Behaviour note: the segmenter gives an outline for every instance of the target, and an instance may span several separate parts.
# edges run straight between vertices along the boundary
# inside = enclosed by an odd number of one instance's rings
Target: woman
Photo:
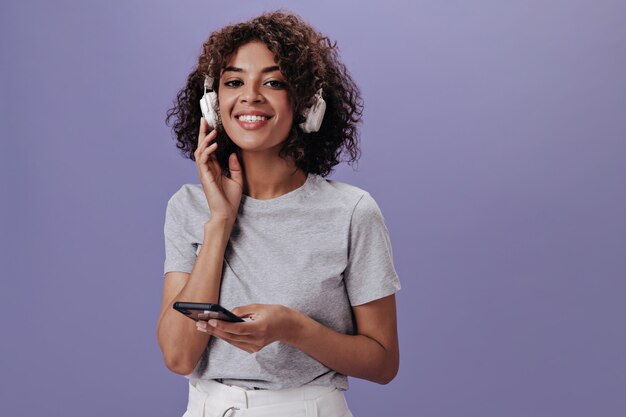
[[[337,56],[337,47],[299,18],[289,13],[274,12],[214,32],[205,44],[197,66],[192,72],[169,114],[180,150],[197,164],[200,185],[184,184],[168,201],[164,231],[166,252],[163,303],[158,325],[158,339],[167,368],[189,378],[189,403],[185,417],[234,415],[259,416],[305,416],[351,417],[342,392],[348,388],[347,375],[386,384],[396,376],[399,360],[394,293],[401,287],[394,269],[388,234],[380,210],[370,195],[357,187],[324,179],[344,152],[351,163],[358,158],[357,126],[362,108],[359,91]],[[194,322],[172,308],[174,301],[219,303],[247,321],[239,324],[215,320]]]

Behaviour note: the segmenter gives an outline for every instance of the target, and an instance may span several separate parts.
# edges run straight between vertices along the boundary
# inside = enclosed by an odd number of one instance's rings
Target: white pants
[[[187,410],[182,417],[353,417],[347,405],[343,391],[333,387],[311,386],[305,386],[291,389],[273,390],[246,390],[239,387],[226,385],[212,380],[193,379],[189,379],[189,399]]]

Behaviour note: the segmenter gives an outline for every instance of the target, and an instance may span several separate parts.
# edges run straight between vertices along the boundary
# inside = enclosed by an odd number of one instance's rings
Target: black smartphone
[[[232,322],[244,322],[244,320],[225,308],[218,304],[202,303],[179,302],[175,302],[173,308],[192,319],[196,321],[201,320],[217,319]]]

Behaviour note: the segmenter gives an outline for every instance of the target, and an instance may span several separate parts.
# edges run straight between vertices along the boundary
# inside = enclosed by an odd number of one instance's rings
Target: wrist
[[[218,239],[219,240],[223,240],[225,244],[229,240],[234,224],[234,220],[232,221],[226,218],[211,217],[204,225],[204,236],[205,240],[208,238],[212,240]]]
[[[232,229],[236,219],[223,216],[212,216],[204,225],[205,231],[207,228],[214,229],[225,229],[229,230]]]
[[[295,346],[297,341],[301,340],[305,330],[306,326],[306,322],[308,317],[303,313],[295,309],[286,307],[287,311],[287,322],[286,331],[284,335],[283,342]]]

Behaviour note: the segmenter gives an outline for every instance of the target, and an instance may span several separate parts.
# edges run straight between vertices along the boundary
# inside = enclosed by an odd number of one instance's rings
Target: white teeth
[[[259,121],[268,120],[268,117],[261,116],[245,115],[242,115],[238,116],[239,120],[245,122],[254,122]]]

